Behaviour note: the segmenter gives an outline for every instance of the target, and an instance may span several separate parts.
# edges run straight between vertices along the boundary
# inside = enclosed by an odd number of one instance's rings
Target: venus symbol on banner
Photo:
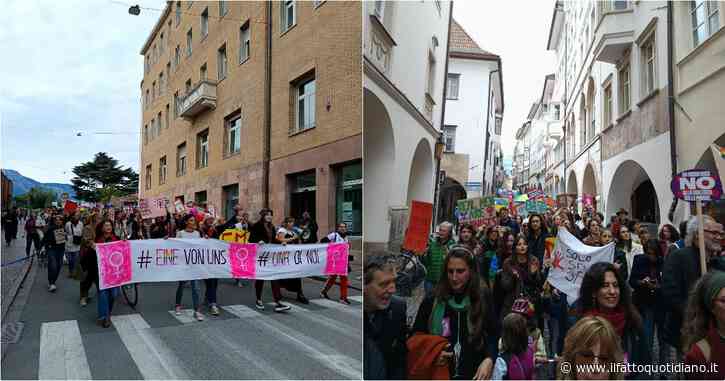
[[[257,244],[242,244],[230,243],[230,263],[232,275],[235,278],[248,278],[253,279],[256,275],[256,261],[255,263]]]
[[[349,243],[335,243],[329,245],[327,249],[327,258],[325,272],[326,275],[347,275],[347,258],[345,257],[346,253],[345,249]]]
[[[110,244],[97,247],[98,258],[100,262],[102,274],[100,274],[101,278],[105,280],[105,284],[111,287],[118,286],[130,282],[132,278],[131,253],[128,241],[118,241]]]

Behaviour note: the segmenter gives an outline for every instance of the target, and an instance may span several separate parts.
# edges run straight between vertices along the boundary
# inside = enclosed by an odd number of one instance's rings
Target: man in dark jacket
[[[681,358],[681,331],[684,312],[688,299],[688,293],[695,282],[703,275],[700,266],[700,254],[698,236],[698,221],[696,217],[692,217],[688,223],[686,244],[684,248],[672,251],[665,259],[663,273],[662,300],[667,311],[665,327],[665,340],[671,345],[675,347],[678,353],[678,358]],[[708,267],[716,267],[722,249],[720,242],[723,232],[723,225],[718,223],[709,216],[703,216],[706,259],[710,263]]]
[[[404,300],[394,297],[395,289],[395,271],[389,257],[383,256],[365,258],[364,287],[364,379],[407,379],[407,348],[406,344],[407,336],[407,325],[406,304]]]
[[[516,221],[510,218],[508,208],[502,208],[499,212],[499,225],[504,226],[510,228],[514,236],[518,235],[520,230],[519,226]]]

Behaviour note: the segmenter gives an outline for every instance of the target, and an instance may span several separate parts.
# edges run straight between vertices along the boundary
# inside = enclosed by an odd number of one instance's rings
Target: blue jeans
[[[117,298],[120,287],[116,287],[103,290],[98,290],[98,303],[97,301],[98,318],[99,320],[109,318],[111,314],[115,298]]]
[[[215,305],[217,302],[217,297],[218,279],[205,279],[204,281],[206,286],[205,293],[205,299],[209,305]]]
[[[58,248],[48,247],[46,251],[47,251],[48,263],[48,281],[50,285],[54,285],[58,278],[62,265],[64,251],[63,247]]]
[[[66,251],[65,254],[67,258],[68,262],[69,274],[73,274],[74,269],[76,264],[76,261],[79,255],[79,252],[74,252]]]
[[[431,281],[425,280],[424,283],[425,296],[427,297],[431,295],[432,294],[435,287],[435,286]]]
[[[199,309],[199,285],[197,280],[192,280],[190,281],[182,281],[178,282],[176,293],[176,305],[181,305],[181,301],[183,296],[184,288],[184,284],[187,282],[191,282],[193,308],[195,311]]]

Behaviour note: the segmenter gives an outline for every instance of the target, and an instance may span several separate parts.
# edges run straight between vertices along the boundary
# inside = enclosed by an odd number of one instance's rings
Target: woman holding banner
[[[614,328],[621,340],[622,346],[630,363],[637,364],[648,364],[651,360],[650,350],[645,344],[642,317],[631,302],[630,291],[624,279],[612,263],[600,262],[592,265],[583,277],[579,294],[579,311],[582,317],[591,316],[597,316],[606,319]]]
[[[102,290],[98,289],[98,282],[96,281],[98,298],[97,305],[98,316],[97,320],[98,324],[105,328],[109,328],[111,324],[110,317],[112,311],[115,298],[118,296],[119,287],[115,287]],[[93,250],[91,255],[96,257],[95,248],[96,243],[107,243],[120,240],[115,235],[113,222],[109,220],[104,220],[97,226],[95,243],[90,243]],[[96,264],[95,269],[89,269],[89,271],[96,271],[95,279],[98,279],[98,269]]]
[[[488,289],[479,287],[480,282],[473,254],[465,246],[454,246],[450,250],[444,260],[441,277],[431,295],[426,297],[419,308],[413,328],[413,332],[446,337],[448,345],[435,360],[435,364],[448,366],[451,379],[473,379],[478,380],[491,379],[496,341],[490,338],[495,323],[490,296]]]
[[[191,282],[193,312],[194,318],[200,321],[204,321],[204,315],[200,312],[199,297],[199,280],[190,280],[188,281],[179,281],[176,292],[175,307],[175,311],[176,315],[181,315],[182,311],[182,305],[181,303],[183,296],[185,282]],[[196,220],[193,215],[187,215],[185,218],[185,229],[177,232],[176,237],[179,238],[202,238],[197,228]]]
[[[275,239],[275,229],[272,223],[273,213],[271,209],[264,209],[260,210],[260,217],[258,221],[251,226],[249,243],[273,243]],[[270,280],[274,300],[276,305],[274,309],[277,312],[283,312],[291,309],[291,307],[280,302],[281,296],[280,286],[278,280]],[[266,309],[262,300],[262,294],[265,280],[255,280],[256,303],[255,304],[257,309],[262,310]]]
[[[294,231],[295,218],[290,216],[285,218],[283,226],[279,227],[276,234],[275,239],[276,242],[284,245],[289,244],[301,244],[301,237]],[[309,304],[309,300],[304,296],[302,285],[302,278],[291,278],[289,279],[284,279],[280,280],[280,286],[288,291],[296,293],[296,300],[301,303],[305,304]]]

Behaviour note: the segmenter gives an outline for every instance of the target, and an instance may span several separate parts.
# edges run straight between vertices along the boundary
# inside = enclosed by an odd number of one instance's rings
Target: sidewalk
[[[9,306],[20,283],[27,272],[30,260],[21,260],[12,264],[11,262],[21,259],[25,257],[25,239],[24,232],[18,231],[17,240],[13,240],[10,247],[6,247],[4,239],[4,232],[0,232],[3,238],[1,251],[1,264],[7,264],[1,268],[1,289],[2,307],[1,316],[5,317]]]

